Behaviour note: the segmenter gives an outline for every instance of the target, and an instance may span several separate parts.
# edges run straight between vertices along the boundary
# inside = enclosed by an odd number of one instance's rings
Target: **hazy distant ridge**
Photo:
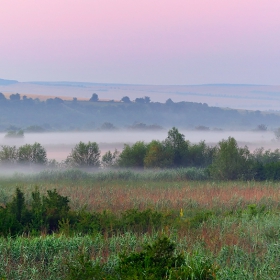
[[[9,85],[18,83],[18,81],[16,80],[10,80],[4,79],[0,79],[0,85]]]
[[[0,79],[0,91],[7,95],[17,93],[28,96],[35,95],[39,98],[42,96],[64,97],[70,99],[74,97],[82,99],[89,99],[93,93],[97,93],[102,100],[118,100],[127,95],[132,100],[146,96],[150,97],[152,102],[160,102],[164,103],[167,99],[171,98],[173,102],[179,102],[183,101],[187,102],[206,103],[210,106],[239,109],[257,110],[266,111],[270,110],[277,111],[280,107],[280,85],[265,85],[243,84],[212,84],[190,85],[153,85],[106,83],[55,81],[42,81],[20,82],[13,80]]]

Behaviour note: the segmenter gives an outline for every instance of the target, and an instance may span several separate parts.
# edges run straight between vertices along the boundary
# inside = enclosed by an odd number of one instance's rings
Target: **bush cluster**
[[[163,236],[158,238],[153,244],[148,244],[139,252],[121,254],[119,262],[113,270],[109,272],[106,268],[106,264],[93,263],[89,256],[85,254],[79,254],[76,259],[77,260],[68,263],[68,280],[81,279],[87,280],[92,279],[109,279],[114,280],[121,279],[125,280],[136,279],[142,280],[146,279],[150,280],[167,279],[173,280],[177,279],[192,280],[212,280],[216,279],[217,267],[212,263],[210,259],[195,254],[187,258],[181,253],[176,253],[176,248],[175,243],[171,242],[167,237]]]
[[[80,209],[75,211],[70,209],[68,197],[62,196],[55,190],[48,190],[46,195],[41,195],[37,188],[32,192],[31,201],[27,203],[23,192],[17,187],[13,199],[5,205],[0,206],[0,236],[14,236],[24,234],[34,236],[42,234],[62,233],[68,235],[80,234],[87,235],[103,234],[107,236],[112,236],[116,234],[123,234],[129,231],[139,234],[155,232],[159,231],[167,227],[180,228],[180,227],[197,228],[214,214],[211,211],[199,210],[194,213],[186,214],[182,220],[179,213],[173,210],[159,211],[149,208],[144,210],[130,209],[117,214],[105,210],[102,212],[88,211],[84,209]]]
[[[37,235],[42,233],[47,234],[55,232],[62,232],[66,234],[77,233],[86,234],[105,233],[111,235],[118,233],[124,233],[127,231],[132,231],[140,233],[147,232],[154,230],[159,230],[170,223],[175,218],[170,214],[165,214],[149,209],[141,211],[135,209],[131,209],[117,215],[105,210],[101,213],[97,212],[89,212],[84,209],[76,211],[71,211],[68,198],[57,193],[56,189],[47,191],[47,195],[42,196],[37,189],[33,192],[31,202],[27,203],[23,192],[17,187],[13,200],[5,205],[0,206],[0,235],[5,236],[13,236],[21,234],[26,234]]]
[[[0,234],[6,236],[10,235],[12,236],[24,233],[39,233],[43,232],[48,233],[58,230],[60,221],[68,217],[70,208],[68,204],[69,202],[68,198],[58,194],[56,190],[48,190],[46,196],[41,196],[37,188],[32,194],[32,200],[31,205],[27,205],[24,194],[18,187],[12,201],[6,205],[0,207],[0,218],[1,222],[0,227]]]

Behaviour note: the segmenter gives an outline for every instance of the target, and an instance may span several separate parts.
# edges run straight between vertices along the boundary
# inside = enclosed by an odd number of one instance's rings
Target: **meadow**
[[[120,261],[120,253],[139,252],[147,243],[151,244],[160,237],[167,236],[176,246],[176,253],[183,253],[186,263],[191,262],[193,271],[198,270],[203,271],[209,261],[212,271],[211,278],[201,275],[191,274],[182,278],[172,278],[171,274],[165,279],[279,279],[280,269],[280,244],[279,240],[280,226],[279,212],[280,206],[280,182],[226,181],[195,180],[195,177],[187,179],[186,170],[149,171],[122,171],[97,172],[93,174],[79,171],[65,172],[43,172],[31,175],[15,174],[11,177],[0,177],[0,203],[3,207],[11,202],[17,187],[25,194],[26,204],[30,203],[36,186],[42,195],[55,188],[59,194],[68,197],[71,211],[102,214],[104,226],[99,230],[83,233],[71,229],[71,222],[64,220],[60,222],[58,230],[50,234],[44,231],[34,234],[26,232],[16,236],[0,237],[0,276],[4,279],[77,279],[78,276],[71,276],[71,269],[84,271],[88,265],[101,265],[101,269],[106,275],[106,279],[162,279],[158,278],[117,278],[117,268]],[[79,279],[104,279],[100,278],[85,276]],[[143,218],[147,218],[147,223],[142,222]]]

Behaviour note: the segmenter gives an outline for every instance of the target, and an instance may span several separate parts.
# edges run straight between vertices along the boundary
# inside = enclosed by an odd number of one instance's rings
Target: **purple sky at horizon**
[[[215,83],[266,84],[279,85],[280,67],[280,0],[210,0],[78,0],[2,0],[0,10],[0,51],[0,78],[24,81],[77,81],[104,83],[150,84],[202,84]]]

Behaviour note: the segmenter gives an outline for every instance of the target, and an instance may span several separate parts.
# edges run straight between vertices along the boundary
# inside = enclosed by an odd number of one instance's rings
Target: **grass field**
[[[68,270],[67,265],[77,258],[77,252],[85,252],[89,254],[92,261],[105,263],[105,269],[113,273],[115,267],[119,260],[119,253],[125,251],[131,252],[139,250],[143,244],[154,241],[158,235],[166,235],[177,244],[177,251],[184,252],[186,257],[191,256],[197,256],[210,259],[218,269],[216,279],[279,279],[280,271],[280,244],[279,240],[280,228],[280,184],[276,182],[220,182],[185,180],[176,176],[163,179],[154,180],[154,177],[143,174],[135,180],[131,179],[131,175],[122,179],[118,178],[99,179],[78,173],[75,179],[70,179],[66,176],[47,176],[43,174],[28,176],[19,175],[0,179],[0,204],[4,205],[11,200],[16,188],[19,187],[26,195],[27,200],[31,198],[31,193],[37,185],[43,194],[49,189],[56,188],[59,194],[66,196],[70,199],[70,205],[72,210],[86,209],[90,211],[100,212],[107,211],[120,216],[125,211],[131,209],[143,210],[148,209],[162,213],[166,216],[172,215],[174,221],[156,231],[152,227],[144,232],[128,232],[111,235],[105,232],[89,235],[69,234],[62,226],[61,231],[52,235],[30,236],[22,236],[0,239],[0,275],[7,279],[66,279]]]

